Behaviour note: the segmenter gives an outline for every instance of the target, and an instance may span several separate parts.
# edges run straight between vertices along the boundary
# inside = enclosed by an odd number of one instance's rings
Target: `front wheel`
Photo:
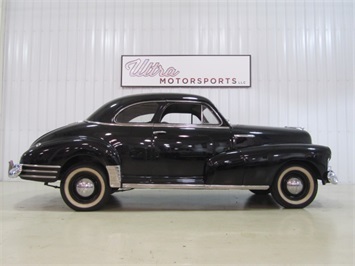
[[[61,182],[60,189],[62,197],[65,203],[71,208],[78,211],[91,211],[96,210],[100,208],[105,204],[109,197],[111,191],[107,183],[106,174],[99,167],[86,165],[78,165],[74,166],[67,170]]]
[[[317,179],[313,176],[311,171],[306,168],[306,167],[298,165],[291,165],[282,169],[274,181],[271,190],[272,195],[277,202],[282,206],[286,208],[303,208],[309,205],[314,199],[317,193],[318,186]]]

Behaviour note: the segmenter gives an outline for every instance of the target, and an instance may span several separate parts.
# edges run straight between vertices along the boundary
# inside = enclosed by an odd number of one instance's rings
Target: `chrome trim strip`
[[[52,174],[56,174],[59,172],[57,171],[41,170],[33,170],[23,169],[23,172],[30,173],[45,173]]]
[[[55,179],[58,177],[54,176],[48,176],[32,175],[26,175],[20,174],[20,177],[23,178],[30,178],[45,179]]]
[[[22,164],[22,166],[28,167],[32,167],[47,168],[53,168],[60,169],[61,167],[62,166],[54,165],[43,165],[27,164]]]
[[[85,122],[99,125],[112,126],[124,126],[129,127],[133,126],[138,127],[151,127],[154,125],[151,123],[110,123],[94,121],[89,120],[85,120]]]
[[[121,170],[120,165],[112,165],[110,166],[106,166],[107,172],[108,172],[109,182],[111,188],[121,188]]]
[[[171,124],[159,123],[153,123],[154,127],[165,128],[163,127],[172,128],[180,128],[184,129],[188,128],[192,128],[196,129],[200,128],[209,129],[207,128],[214,129],[228,129],[230,128],[226,126],[216,125],[196,124],[177,124],[169,123]]]
[[[153,131],[153,135],[165,134],[168,132],[164,131]]]
[[[184,124],[175,124],[155,123],[116,123],[118,124],[111,123],[99,122],[95,121],[85,120],[85,122],[99,125],[110,126],[114,126],[135,127],[150,127],[150,128],[154,127],[165,128],[163,127],[170,128],[202,128],[221,129],[229,129],[229,127],[227,126],[213,125],[204,125]]]
[[[252,134],[235,134],[234,137],[239,138],[253,138],[256,136]]]
[[[195,189],[216,190],[265,190],[269,189],[269,186],[265,185],[254,185],[250,186],[242,185],[209,185],[179,184],[144,184],[124,183],[126,184],[122,184],[122,188],[141,189]]]

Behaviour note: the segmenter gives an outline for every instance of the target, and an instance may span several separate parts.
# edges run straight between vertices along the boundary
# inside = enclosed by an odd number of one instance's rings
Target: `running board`
[[[124,183],[123,185],[122,183],[122,188],[127,189],[196,189],[196,190],[200,189],[205,190],[267,190],[271,186],[265,185],[215,185],[193,184],[146,184]]]

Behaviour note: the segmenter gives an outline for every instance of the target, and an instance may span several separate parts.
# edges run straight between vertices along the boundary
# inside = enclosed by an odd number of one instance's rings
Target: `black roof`
[[[212,106],[213,106],[210,100],[202,96],[192,94],[174,93],[153,93],[149,94],[135,94],[118,98],[109,102],[105,104],[92,114],[87,120],[90,121],[94,121],[108,123],[112,123],[111,119],[117,114],[119,110],[125,107],[138,102],[151,101],[170,101],[187,100],[192,101],[203,102],[207,103]]]
[[[121,97],[116,99],[110,102],[118,102],[118,101],[125,105],[135,103],[135,102],[161,100],[184,100],[189,99],[187,100],[205,101],[210,102],[207,98],[197,95],[192,94],[174,93],[148,93],[144,94],[135,94]]]

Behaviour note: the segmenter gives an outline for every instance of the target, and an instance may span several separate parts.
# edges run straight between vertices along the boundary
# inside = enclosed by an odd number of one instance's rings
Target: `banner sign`
[[[123,55],[121,62],[121,86],[124,87],[228,87],[230,88],[251,87],[251,55],[214,55],[210,56],[200,55],[177,55],[173,56],[169,55],[153,56],[141,56]]]

